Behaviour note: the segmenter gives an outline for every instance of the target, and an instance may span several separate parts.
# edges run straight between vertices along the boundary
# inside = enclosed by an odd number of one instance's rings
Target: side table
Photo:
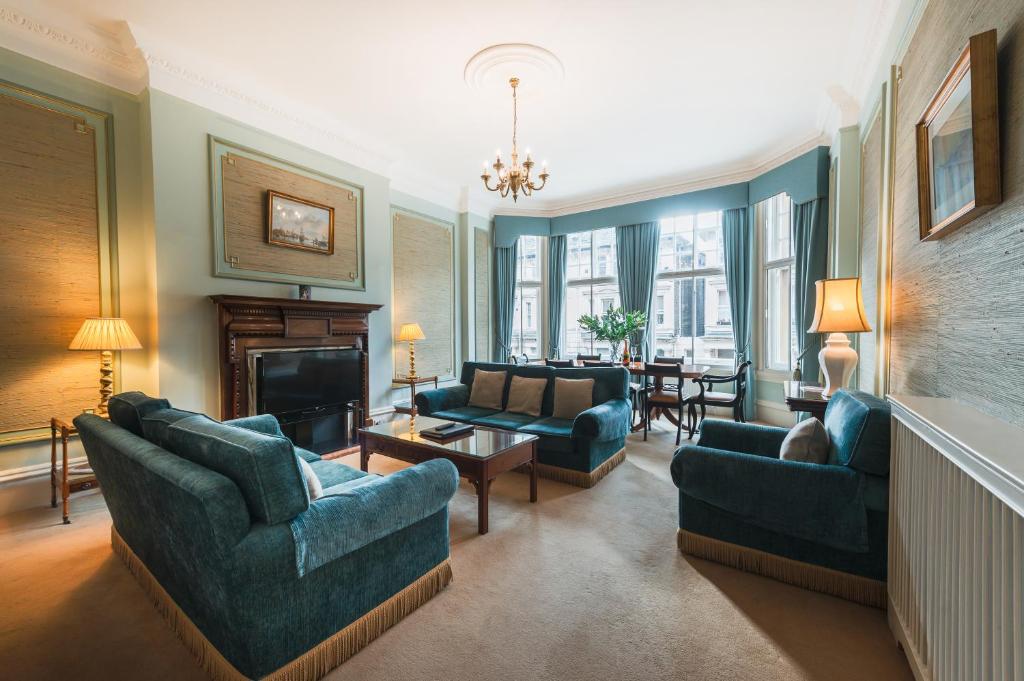
[[[69,513],[69,498],[72,493],[99,487],[98,482],[91,468],[86,464],[73,467],[69,466],[68,445],[70,437],[77,434],[77,430],[72,422],[54,416],[50,421],[51,433],[51,507],[57,508],[57,488],[59,484],[61,490],[63,523],[70,524]],[[59,470],[57,464],[57,446],[58,434],[60,439],[62,452],[62,462]]]
[[[806,412],[823,422],[825,411],[828,405],[829,401],[823,398],[820,393],[805,393],[801,388],[805,386],[821,387],[813,383],[794,381],[785,381],[783,386],[785,401],[791,412]]]
[[[394,405],[395,412],[401,414],[416,415],[415,401],[417,386],[433,382],[435,390],[438,386],[439,376],[419,376],[415,377],[401,376],[393,379],[392,383],[400,385],[409,385],[411,395],[408,407],[401,403]]]

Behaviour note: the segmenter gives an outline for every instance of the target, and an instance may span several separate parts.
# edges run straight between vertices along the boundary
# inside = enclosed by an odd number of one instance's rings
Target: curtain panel
[[[797,337],[799,365],[805,381],[813,381],[818,374],[819,365],[817,356],[822,346],[821,334],[807,332],[813,321],[815,305],[815,281],[827,278],[828,199],[818,198],[794,206],[792,226],[795,258],[795,313],[798,326]]]
[[[567,237],[562,235],[549,237],[548,244],[548,335],[549,342],[548,356],[553,359],[560,359],[563,330],[564,302],[566,293]]]
[[[754,255],[755,212],[752,207],[724,210],[723,218],[724,267],[730,305],[737,366],[745,360],[754,361],[752,337],[755,309],[754,283],[756,276],[756,263]],[[754,376],[754,364],[748,370],[747,390],[744,400],[744,413],[748,419],[756,418],[756,382]]]
[[[514,242],[511,247],[496,247],[494,261],[495,274],[494,283],[495,298],[494,361],[505,362],[509,359],[511,352],[517,271],[518,242]]]
[[[639,310],[646,313],[648,322],[642,333],[630,339],[632,347],[641,349],[644,358],[650,358],[653,336],[650,332],[660,232],[659,222],[646,222],[634,225],[620,226],[616,228],[616,243],[618,282],[621,304],[625,311]]]

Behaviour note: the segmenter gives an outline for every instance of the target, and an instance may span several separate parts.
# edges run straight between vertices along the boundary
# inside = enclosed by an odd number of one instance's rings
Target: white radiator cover
[[[903,646],[916,677],[921,681],[1024,680],[1024,431],[949,399],[890,396],[893,409],[888,574],[888,616],[891,630]]]

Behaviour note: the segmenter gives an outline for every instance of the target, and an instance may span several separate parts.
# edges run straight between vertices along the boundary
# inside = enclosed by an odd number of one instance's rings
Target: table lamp
[[[400,342],[409,342],[409,371],[408,378],[412,379],[416,378],[414,354],[414,345],[416,340],[424,340],[426,337],[420,326],[416,323],[406,323],[401,326],[397,340]]]
[[[125,320],[121,318],[87,318],[69,345],[69,350],[101,351],[100,378],[100,400],[95,414],[105,418],[108,414],[108,402],[113,390],[113,376],[112,351],[140,349],[141,345]]]
[[[846,386],[858,362],[858,356],[845,333],[857,333],[871,331],[863,305],[860,277],[817,280],[815,284],[816,303],[814,318],[808,333],[829,333],[825,346],[819,353],[819,363],[825,378],[824,398],[828,399],[837,391]]]

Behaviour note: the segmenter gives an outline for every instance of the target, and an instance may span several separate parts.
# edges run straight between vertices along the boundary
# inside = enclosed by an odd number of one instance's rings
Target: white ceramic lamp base
[[[820,366],[825,377],[825,386],[822,397],[828,399],[840,389],[846,387],[858,362],[858,356],[856,352],[850,345],[850,341],[846,333],[830,333],[826,341],[825,346],[818,355]]]

